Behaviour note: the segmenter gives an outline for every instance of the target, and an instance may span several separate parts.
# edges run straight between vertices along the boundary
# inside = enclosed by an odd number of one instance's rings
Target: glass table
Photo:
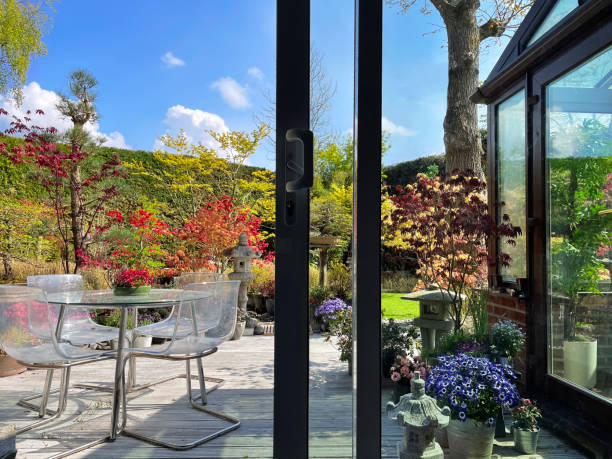
[[[123,390],[127,393],[167,381],[175,377],[172,377],[135,387],[136,370],[134,357],[129,356],[129,374],[127,387],[123,387],[122,368],[124,361],[123,355],[128,333],[127,327],[129,314],[132,313],[132,327],[137,328],[137,308],[150,308],[173,307],[186,302],[193,304],[196,301],[209,297],[209,293],[192,290],[166,289],[152,289],[148,294],[123,296],[117,295],[111,290],[100,290],[76,291],[52,293],[47,295],[48,303],[61,306],[59,313],[56,336],[61,336],[61,330],[66,308],[107,309],[120,309],[118,346],[116,352],[115,378],[112,389],[103,387],[84,384],[79,384],[74,386],[91,389],[113,392],[111,430],[109,440],[115,440],[117,433],[117,422],[119,417],[120,401]]]

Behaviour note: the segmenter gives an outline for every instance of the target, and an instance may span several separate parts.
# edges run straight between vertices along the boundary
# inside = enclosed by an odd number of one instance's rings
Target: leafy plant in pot
[[[389,378],[394,382],[393,401],[394,403],[398,403],[402,395],[410,392],[410,383],[416,373],[419,373],[420,377],[425,380],[429,372],[429,368],[420,356],[409,356],[405,357],[398,354],[395,360],[389,370]]]
[[[521,399],[518,405],[512,409],[513,423],[513,432],[515,447],[518,451],[527,454],[535,454],[537,449],[537,444],[540,430],[538,423],[542,416],[540,409],[535,406],[535,404],[528,399]]]
[[[563,136],[562,145],[568,137],[577,139],[571,156],[567,156],[565,151],[553,151],[549,169],[550,185],[549,206],[551,210],[550,225],[550,261],[549,268],[553,299],[563,310],[563,359],[564,377],[578,385],[589,388],[595,386],[597,369],[597,341],[577,327],[581,295],[601,293],[599,289],[600,273],[607,268],[599,256],[602,247],[609,247],[612,243],[608,230],[612,225],[612,213],[607,211],[612,190],[612,160],[609,154],[612,144],[608,126],[593,119],[586,119],[571,132],[562,129],[558,135]],[[555,144],[555,139],[550,143]]]
[[[495,418],[503,406],[514,407],[519,399],[519,394],[513,382],[516,378],[510,367],[494,363],[485,358],[462,353],[457,355],[442,355],[437,358],[437,364],[432,369],[426,383],[426,392],[438,401],[439,406],[449,406],[451,410],[451,420],[448,427],[448,439],[452,458],[487,458],[491,456],[495,429]]]
[[[113,293],[118,296],[139,295],[145,295],[149,293],[153,283],[153,279],[147,268],[137,268],[133,269],[125,269],[121,271],[115,276]]]
[[[323,316],[328,330],[326,341],[331,341],[334,336],[336,339],[335,344],[340,352],[340,361],[344,361],[348,362],[348,372],[352,375],[352,307],[336,297],[336,299],[325,301],[316,311],[319,316]]]
[[[415,340],[419,337],[418,330],[415,326],[403,327],[393,319],[389,319],[387,322],[383,322],[382,327],[382,376],[385,378],[389,377],[389,369],[395,362],[398,356],[404,357],[413,356],[415,350],[420,348],[420,344]]]
[[[508,364],[508,359],[512,359],[520,353],[525,341],[525,336],[517,324],[509,320],[500,320],[491,326],[491,337],[492,343],[491,348],[491,352],[496,358],[499,363]]]

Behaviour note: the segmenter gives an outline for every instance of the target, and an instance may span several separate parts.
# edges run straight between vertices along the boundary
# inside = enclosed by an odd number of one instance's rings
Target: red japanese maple
[[[43,115],[42,110],[36,110],[34,115],[29,110],[23,120],[13,115],[8,129],[0,133],[0,139],[5,136],[23,136],[24,144],[15,146],[9,149],[0,141],[0,153],[8,157],[13,164],[29,163],[37,167],[37,179],[46,192],[49,206],[53,209],[56,221],[56,227],[60,240],[63,265],[65,272],[69,272],[70,251],[68,246],[72,245],[76,271],[80,265],[77,253],[85,250],[97,217],[103,212],[107,203],[118,194],[115,185],[109,184],[107,179],[124,175],[119,170],[121,162],[118,156],[114,155],[108,160],[87,172],[83,169],[82,174],[80,167],[90,155],[75,145],[68,147],[59,145],[53,140],[58,132],[54,127],[44,128],[31,124],[32,120],[30,116]],[[79,167],[79,182],[72,181],[70,172]],[[8,116],[8,112],[0,108],[0,115]],[[78,209],[75,213],[72,209]]]

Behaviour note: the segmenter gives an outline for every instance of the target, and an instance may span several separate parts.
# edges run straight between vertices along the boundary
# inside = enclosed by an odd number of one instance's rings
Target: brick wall
[[[489,295],[488,312],[489,322],[491,325],[496,322],[503,319],[507,320],[511,320],[519,325],[522,330],[526,333],[526,306],[525,301],[507,294],[490,291]],[[526,383],[526,376],[525,372],[526,360],[526,346],[524,346],[521,354],[514,359],[514,365],[517,371],[520,372],[520,384],[524,387]]]

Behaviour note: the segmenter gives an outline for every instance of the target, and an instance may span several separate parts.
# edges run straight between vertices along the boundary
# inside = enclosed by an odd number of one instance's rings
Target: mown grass
[[[406,293],[387,293],[383,292],[381,295],[381,307],[384,311],[383,312],[385,318],[402,319],[409,319],[419,315],[419,305],[418,301],[402,300],[401,297]]]

